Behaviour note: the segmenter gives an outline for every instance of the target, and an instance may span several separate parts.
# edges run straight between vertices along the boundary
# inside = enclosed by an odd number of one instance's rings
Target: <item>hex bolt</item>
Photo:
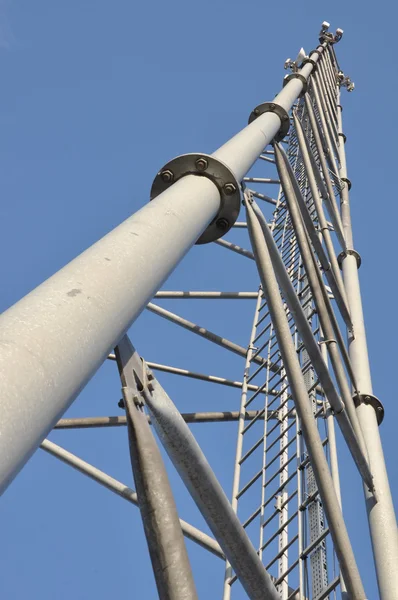
[[[174,177],[174,176],[173,172],[169,170],[166,170],[161,173],[161,175],[162,181],[165,183],[170,183],[173,181]]]
[[[224,231],[225,231],[228,229],[229,225],[229,223],[227,219],[223,218],[219,218],[216,222],[216,226],[220,229]]]
[[[270,110],[274,110],[275,108],[275,104],[273,103],[272,102],[269,106]]]
[[[208,164],[207,160],[203,157],[201,157],[196,160],[195,164],[198,171],[204,171],[208,168]]]
[[[125,407],[124,400],[123,398],[119,400],[118,405],[119,408],[124,409]]]
[[[224,191],[226,195],[231,195],[235,193],[236,189],[235,185],[232,183],[228,183],[224,185]]]

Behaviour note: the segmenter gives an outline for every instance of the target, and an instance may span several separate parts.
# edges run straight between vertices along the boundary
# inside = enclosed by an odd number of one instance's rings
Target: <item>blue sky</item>
[[[71,0],[67,2],[0,0],[0,143],[1,311],[12,304],[148,201],[150,187],[157,170],[169,159],[186,152],[211,152],[244,126],[254,105],[273,98],[282,85],[283,63],[303,46],[307,51],[316,46],[320,23],[326,19],[346,32],[337,49],[340,64],[356,83],[354,94],[343,94],[349,177],[354,185],[351,192],[355,245],[362,256],[361,279],[375,394],[383,401],[387,414],[381,429],[394,498],[398,497],[398,475],[395,458],[395,421],[398,416],[395,385],[397,322],[393,315],[396,291],[396,122],[388,104],[396,98],[394,24],[398,12],[394,2],[335,2],[324,7],[320,2],[274,4],[256,1],[147,2]],[[137,509],[39,451],[1,499],[0,528],[2,533],[0,594],[7,600],[34,598],[63,600],[128,596],[150,599],[157,598]],[[244,362],[149,314],[144,314],[130,332],[139,350],[148,359],[240,380]],[[253,264],[216,246],[195,247],[166,284],[164,289],[256,290],[257,279]],[[128,484],[131,479],[125,429],[99,431],[57,432],[52,439]],[[344,511],[369,599],[377,597],[360,481],[342,449],[342,476]],[[245,346],[248,340],[252,303],[165,302],[161,304]],[[164,376],[159,378],[182,411],[238,409],[239,392]],[[68,413],[75,416],[118,414],[119,385],[115,364],[104,365]],[[193,429],[226,490],[230,493],[236,425],[222,424]],[[223,573],[221,562],[189,543],[189,550],[200,597],[220,597]],[[202,528],[206,527],[171,469],[171,476],[182,518]],[[247,244],[241,231],[233,238]]]

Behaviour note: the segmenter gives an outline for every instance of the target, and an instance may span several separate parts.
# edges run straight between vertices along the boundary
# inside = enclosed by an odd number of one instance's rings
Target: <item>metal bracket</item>
[[[239,216],[241,197],[240,186],[231,170],[221,161],[210,155],[193,153],[179,156],[167,163],[157,174],[152,185],[150,196],[150,200],[154,199],[182,177],[189,175],[204,176],[211,180],[218,188],[221,198],[220,208],[217,215],[197,241],[196,244],[204,244],[217,240],[230,230]]]
[[[308,56],[310,56],[315,53],[317,53],[319,57],[320,57],[322,53],[317,49],[312,50],[310,51]]]
[[[275,136],[275,141],[279,142],[288,134],[290,127],[290,120],[289,115],[285,109],[281,106],[275,103],[271,102],[266,102],[259,105],[251,112],[248,123],[251,123],[257,118],[263,114],[269,112],[275,113],[279,117],[281,122],[281,126],[279,132]]]
[[[348,189],[350,192],[352,185],[351,181],[347,178],[342,177],[341,180],[342,181],[346,182],[348,187]]]
[[[337,258],[340,269],[342,269],[342,264],[347,255],[351,255],[355,256],[357,264],[357,268],[359,269],[361,265],[361,257],[359,253],[356,250],[352,249],[348,249],[344,251],[343,251],[339,254]]]
[[[285,76],[283,80],[283,87],[285,87],[290,81],[294,79],[298,79],[302,82],[303,86],[303,89],[299,96],[299,97],[303,96],[306,92],[308,88],[308,82],[306,78],[302,75],[299,73],[292,73],[290,74]]]
[[[345,144],[347,140],[347,138],[345,134],[343,133],[338,133],[338,137],[339,136],[343,137],[344,143]]]
[[[367,404],[372,406],[375,411],[378,424],[380,426],[384,418],[384,408],[382,404],[379,399],[375,396],[370,394],[359,394],[353,396],[353,400],[356,407],[357,407],[361,404]]]

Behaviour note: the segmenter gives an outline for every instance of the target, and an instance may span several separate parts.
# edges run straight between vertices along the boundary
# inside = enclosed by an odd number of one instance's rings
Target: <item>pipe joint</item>
[[[362,404],[370,405],[374,408],[376,415],[378,425],[380,426],[384,418],[384,408],[382,404],[379,399],[375,396],[371,394],[357,394],[353,396],[353,400],[356,408]]]
[[[341,181],[343,181],[347,184],[349,192],[351,189],[352,185],[351,181],[347,178],[342,176]]]
[[[211,180],[218,189],[221,201],[219,210],[216,216],[196,242],[198,244],[203,244],[215,241],[225,235],[235,223],[239,215],[241,199],[241,188],[234,174],[226,164],[211,155],[191,153],[178,156],[167,163],[157,174],[152,185],[150,196],[150,200],[154,199],[180,179],[188,175],[204,176]]]
[[[281,126],[278,132],[275,136],[274,140],[278,142],[284,139],[284,137],[288,134],[290,127],[290,120],[288,112],[281,106],[273,102],[266,102],[257,106],[251,113],[249,119],[249,124],[259,117],[263,114],[268,112],[272,112],[276,114],[279,118],[281,122]]]
[[[348,255],[352,255],[356,258],[357,266],[358,270],[360,268],[362,260],[360,255],[356,250],[352,249],[346,249],[346,250],[340,253],[337,258],[340,269],[342,269],[342,265],[344,260]]]
[[[294,79],[298,79],[302,82],[303,86],[302,92],[300,93],[299,97],[303,96],[307,91],[308,87],[308,82],[307,80],[302,74],[298,73],[292,73],[290,74],[285,76],[283,82],[283,87],[285,87],[288,83]]]

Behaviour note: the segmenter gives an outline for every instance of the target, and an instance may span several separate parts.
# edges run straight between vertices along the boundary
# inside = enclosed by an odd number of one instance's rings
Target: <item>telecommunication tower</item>
[[[354,89],[353,81],[342,72],[334,51],[344,32],[331,33],[327,22],[322,23],[317,49],[286,61],[283,89],[271,100],[252,109],[248,125],[211,155],[195,153],[174,158],[159,171],[152,185],[151,202],[0,316],[1,380],[0,490],[4,491],[39,447],[139,507],[160,599],[196,599],[195,565],[190,565],[183,536],[212,553],[225,571],[223,591],[214,589],[214,597],[271,600],[326,600],[339,590],[344,599],[367,599],[342,512],[335,429],[337,425],[362,480],[380,599],[398,600],[398,547],[394,512],[379,434],[385,410],[372,389],[358,275],[361,259],[353,243],[350,213],[350,182],[347,173],[340,92]],[[242,358],[242,367],[234,379],[152,362],[135,347],[127,332],[144,309],[214,344]],[[257,291],[242,291],[238,277],[235,291],[158,291],[194,243],[220,245],[237,260],[254,263],[260,279]],[[46,438],[53,429],[109,427],[126,426],[135,490]],[[246,347],[157,304],[163,299],[231,302],[252,312]],[[75,418],[61,417],[105,360],[115,361],[121,379],[123,416]],[[240,391],[240,403],[227,411],[218,409],[214,392],[214,411],[181,412],[156,377],[162,372]],[[237,433],[231,496],[222,488],[189,424],[236,422]],[[214,538],[179,518],[169,479],[153,429],[203,516]],[[242,245],[223,238],[227,233],[241,235]]]

